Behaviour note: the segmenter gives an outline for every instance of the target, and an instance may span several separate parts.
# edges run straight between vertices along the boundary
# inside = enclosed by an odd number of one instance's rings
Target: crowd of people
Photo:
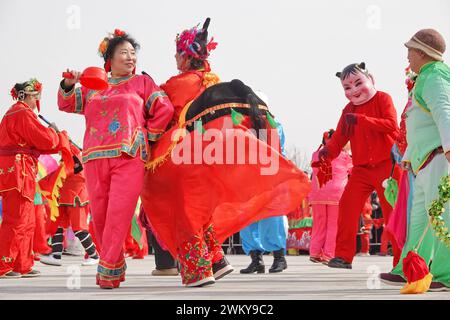
[[[34,261],[60,266],[67,230],[71,229],[85,250],[83,265],[97,265],[96,285],[104,289],[118,288],[125,280],[127,256],[142,258],[148,252],[146,234],[155,253],[155,275],[181,275],[183,286],[194,287],[211,285],[234,270],[222,250],[223,240],[240,231],[244,253],[251,257],[251,264],[239,273],[265,273],[263,253],[273,252],[273,263],[269,273],[281,272],[287,268],[286,254],[287,216],[308,201],[313,217],[312,236],[309,251],[311,261],[335,268],[351,269],[360,235],[360,255],[369,255],[369,241],[373,220],[372,211],[381,211],[384,225],[382,252],[391,244],[394,269],[380,275],[382,282],[403,286],[407,280],[403,270],[403,260],[411,250],[417,251],[430,267],[433,278],[428,290],[450,291],[450,248],[434,230],[428,212],[432,202],[440,197],[439,186],[443,178],[448,179],[450,156],[450,68],[442,61],[446,43],[440,33],[432,29],[419,30],[406,44],[410,66],[407,83],[409,98],[398,126],[396,110],[390,95],[375,88],[374,78],[364,63],[352,63],[336,74],[349,101],[335,128],[324,132],[319,149],[313,153],[311,163],[313,171],[311,179],[285,157],[283,128],[271,112],[266,98],[238,80],[223,82],[211,70],[208,57],[218,44],[208,37],[209,17],[202,26],[185,30],[176,37],[176,64],[180,73],[158,86],[148,73],[136,74],[138,42],[124,31],[117,29],[101,41],[98,51],[104,62],[104,71],[109,74],[107,88],[102,90],[77,85],[82,77],[82,72],[68,69],[58,91],[57,99],[59,110],[84,116],[86,124],[82,151],[53,122],[47,128],[39,120],[42,85],[37,79],[15,84],[10,93],[16,102],[5,114],[0,125],[0,193],[2,201],[2,222],[0,230],[0,278],[36,277],[41,273],[33,268]],[[268,162],[254,156],[255,150],[264,150],[277,165],[275,173],[262,174]],[[442,223],[450,225],[449,210],[444,210],[440,216]],[[50,159],[49,154],[61,154],[60,163]],[[229,139],[242,142],[245,148],[233,143],[229,148]],[[240,162],[242,152],[245,157],[256,161]],[[392,190],[392,183],[398,184],[398,190]]]

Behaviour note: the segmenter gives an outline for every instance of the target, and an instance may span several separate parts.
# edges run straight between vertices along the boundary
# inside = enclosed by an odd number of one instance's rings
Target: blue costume
[[[286,250],[287,226],[285,223],[286,218],[283,216],[276,216],[261,220],[248,226],[240,231],[240,235],[244,252],[248,255],[254,252],[258,252],[262,254],[264,252],[274,252],[282,250],[283,256]],[[285,137],[282,126],[278,123],[277,129],[280,140],[281,151],[283,156],[286,156],[284,145],[285,143]]]

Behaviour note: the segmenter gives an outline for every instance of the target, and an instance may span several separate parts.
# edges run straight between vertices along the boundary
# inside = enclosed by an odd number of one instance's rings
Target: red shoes
[[[97,274],[96,277],[96,284],[100,286],[101,289],[110,289],[119,288],[121,282],[125,281],[125,274],[122,274],[118,280],[105,280],[101,279],[99,274]]]

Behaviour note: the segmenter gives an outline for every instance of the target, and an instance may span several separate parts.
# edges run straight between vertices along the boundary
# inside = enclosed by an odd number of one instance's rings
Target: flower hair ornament
[[[405,81],[406,87],[407,85],[408,92],[411,92],[414,87],[416,79],[417,79],[417,74],[412,71],[409,65],[405,70],[406,79]]]
[[[125,32],[119,29],[115,29],[113,33],[109,33],[108,36],[103,39],[98,48],[98,53],[105,61],[104,67],[107,72],[111,72],[111,64],[110,59],[107,58],[106,55],[110,41],[115,38],[124,37],[128,34]]]
[[[42,90],[42,84],[35,78],[33,78],[28,81],[24,83],[19,86],[17,84],[11,89],[10,93],[14,100],[24,101],[26,95],[32,95],[39,94]],[[17,87],[22,87],[22,88],[18,90]]]
[[[218,43],[213,41],[215,39],[212,37],[209,42],[207,41],[210,18],[207,18],[204,23],[201,29],[198,28],[198,25],[190,29],[185,30],[180,34],[177,35],[176,40],[176,49],[181,55],[185,55],[191,57],[201,60],[206,60],[212,50],[216,49]]]

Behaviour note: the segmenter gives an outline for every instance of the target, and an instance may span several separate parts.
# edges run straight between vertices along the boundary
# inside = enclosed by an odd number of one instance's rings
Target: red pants
[[[88,206],[81,207],[59,206],[59,216],[57,219],[58,226],[66,229],[70,226],[74,232],[82,230],[88,230],[87,218],[88,214]]]
[[[339,210],[338,205],[313,204],[312,206],[314,223],[313,224],[312,233],[309,252],[311,257],[318,258],[328,261],[334,257],[336,240],[337,224]]]
[[[46,205],[35,205],[35,224],[36,224],[34,233],[33,248],[34,253],[44,254],[48,254],[52,251],[48,243],[48,239],[46,229],[47,212],[45,206]]]
[[[35,217],[34,202],[29,199],[25,198],[16,190],[13,190],[2,193],[3,201],[3,220],[0,229],[0,275],[13,271],[23,274],[28,273],[32,268],[34,261],[32,252],[33,246],[33,240],[35,225]]]
[[[356,250],[356,238],[359,227],[359,219],[365,203],[367,199],[374,189],[377,193],[379,198],[383,216],[387,225],[392,208],[386,200],[384,196],[384,189],[382,186],[382,182],[389,177],[392,166],[391,161],[387,160],[373,167],[365,167],[357,166],[353,168],[351,175],[339,203],[339,210],[338,227],[335,256],[344,259],[347,263],[352,263]],[[398,263],[401,252],[392,236],[388,235],[393,247],[394,259],[393,263],[394,267]],[[400,170],[397,166],[394,171],[394,177],[397,181],[400,176]]]
[[[363,253],[369,253],[370,251],[370,234],[368,233],[364,233],[360,235],[361,243],[361,248],[360,252]]]
[[[185,242],[178,250],[177,258],[181,265],[182,284],[188,284],[193,283],[209,277],[213,277],[212,265],[222,259],[224,255],[220,244],[216,239],[214,229],[212,224],[210,224],[202,230],[189,241]]]
[[[96,240],[99,244],[100,260],[97,270],[97,280],[113,282],[116,287],[120,281],[124,281],[126,266],[123,249],[125,240],[134,214],[143,183],[144,173],[144,163],[138,156],[134,158],[124,155],[120,157],[91,160],[85,164],[86,179]]]

